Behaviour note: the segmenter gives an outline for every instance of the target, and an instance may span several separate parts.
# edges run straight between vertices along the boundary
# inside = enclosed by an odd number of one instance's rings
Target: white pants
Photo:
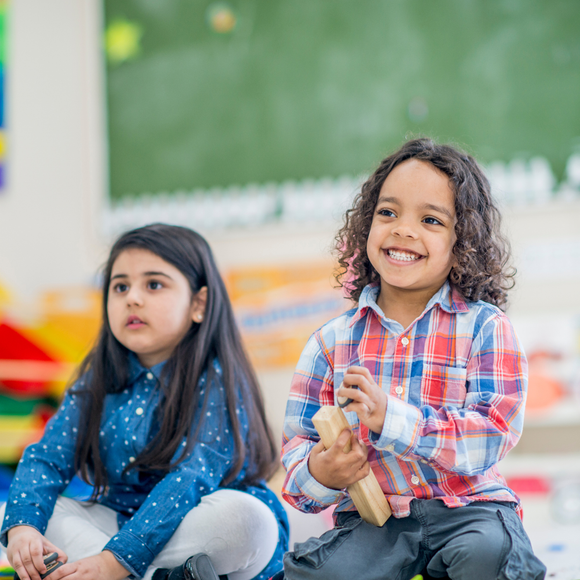
[[[163,549],[154,560],[144,576],[144,580],[150,580],[156,568],[172,568],[183,564],[188,557],[200,552],[208,554],[218,575],[225,574],[232,580],[249,580],[263,570],[273,556],[278,540],[278,526],[276,518],[267,506],[252,495],[234,490],[222,489],[203,497],[200,503],[187,514]],[[47,539],[66,553],[70,562],[100,553],[109,540],[118,532],[117,513],[105,506],[59,497],[45,533]],[[4,506],[0,506],[0,522],[4,516]]]

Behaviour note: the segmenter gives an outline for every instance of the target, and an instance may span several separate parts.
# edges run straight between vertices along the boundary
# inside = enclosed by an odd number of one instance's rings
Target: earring
[[[196,316],[196,320],[201,323],[203,319],[203,315],[201,314],[197,314]]]

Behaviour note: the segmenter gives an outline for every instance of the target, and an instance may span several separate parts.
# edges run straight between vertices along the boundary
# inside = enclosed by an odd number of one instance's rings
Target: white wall
[[[99,206],[104,190],[104,132],[101,96],[103,89],[99,52],[100,36],[100,3],[96,0],[15,0],[9,3],[9,36],[7,73],[8,189],[0,194],[0,280],[22,298],[32,298],[44,288],[81,284],[89,280],[103,254],[97,230]]]

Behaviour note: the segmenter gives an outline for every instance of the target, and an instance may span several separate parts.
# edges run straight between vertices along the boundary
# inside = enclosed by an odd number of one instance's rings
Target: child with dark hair
[[[282,555],[287,546],[288,526],[283,507],[264,482],[278,468],[277,453],[267,423],[257,380],[245,354],[225,288],[206,240],[184,227],[155,224],[126,233],[114,244],[104,271],[103,320],[97,343],[80,367],[77,380],[68,391],[60,408],[48,424],[42,439],[25,450],[11,486],[0,539],[7,548],[8,557],[21,580],[38,580],[46,572],[45,555],[56,552],[61,565],[50,572],[50,580],[119,580],[128,576],[159,580],[201,580],[266,578],[281,565]],[[81,502],[60,496],[75,473],[94,486],[92,502]]]
[[[282,456],[287,472],[282,495],[292,506],[313,514],[334,504],[335,529],[297,545],[284,557],[284,571],[274,578],[303,579],[410,579],[418,574],[456,580],[539,580],[545,576],[545,566],[535,557],[521,522],[520,502],[495,466],[517,442],[522,432],[527,380],[526,360],[512,326],[502,310],[514,275],[508,267],[508,247],[500,232],[500,216],[485,175],[473,158],[450,146],[436,144],[427,138],[409,141],[383,161],[358,194],[336,239],[340,268],[337,278],[357,306],[316,331],[305,347],[295,373],[287,406]],[[373,470],[394,514],[381,528],[362,521],[345,489]],[[344,409],[350,425],[329,449],[325,449],[311,421],[320,407],[351,399]],[[351,451],[343,451],[350,439]]]

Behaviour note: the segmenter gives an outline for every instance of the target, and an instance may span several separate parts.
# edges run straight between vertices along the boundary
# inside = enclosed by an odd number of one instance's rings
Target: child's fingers
[[[61,566],[52,572],[45,580],[59,580],[62,578],[70,577],[77,572],[77,568],[76,563],[68,563]]]
[[[349,386],[342,383],[341,387],[338,389],[337,393],[338,401],[349,399],[359,401],[360,403],[361,399],[367,395],[362,391],[360,389]]]
[[[351,437],[351,443],[352,449],[358,451],[362,456],[366,463],[368,456],[368,447],[363,442],[359,440],[357,436],[353,433]]]
[[[343,385],[337,392],[339,405],[346,411],[359,413],[362,412],[366,414],[371,406],[372,402],[368,394],[357,388],[346,387]]]
[[[370,372],[366,367],[358,366],[351,366],[346,370],[345,376],[352,375],[357,375],[362,376],[368,380],[369,382],[374,383],[373,377]]]
[[[355,387],[359,389],[363,392],[367,394],[371,394],[374,389],[378,389],[378,387],[372,378],[367,377],[365,374],[360,374],[345,374],[343,378],[342,386],[349,388]]]
[[[331,448],[328,452],[338,460],[346,461],[359,469],[366,460],[367,454],[368,452],[366,446],[365,446],[359,442],[357,436],[348,429],[344,429],[340,434]],[[350,442],[350,450],[345,453],[345,448]],[[344,455],[349,455],[347,460]]]
[[[64,563],[68,562],[68,557],[65,552],[50,542],[45,538],[44,540],[45,556],[56,551],[58,555],[58,560]]]
[[[14,556],[13,561],[13,566],[16,573],[19,576],[20,580],[40,580],[40,575],[34,564],[29,551],[24,552],[26,553],[17,552]]]
[[[325,448],[323,443],[321,439],[311,450],[310,453],[312,455],[317,455],[324,451],[326,449]]]
[[[28,574],[25,567],[23,565],[19,553],[14,553],[11,564],[15,571],[15,576],[17,575],[22,580],[28,580],[29,578]]]
[[[340,453],[344,453],[344,449],[347,445],[350,439],[352,434],[350,430],[345,428],[340,434],[333,445],[331,449],[336,454]]]
[[[30,543],[30,554],[33,566],[35,571],[40,575],[46,572],[46,566],[44,563],[44,558],[45,556],[42,542],[40,540]]]

